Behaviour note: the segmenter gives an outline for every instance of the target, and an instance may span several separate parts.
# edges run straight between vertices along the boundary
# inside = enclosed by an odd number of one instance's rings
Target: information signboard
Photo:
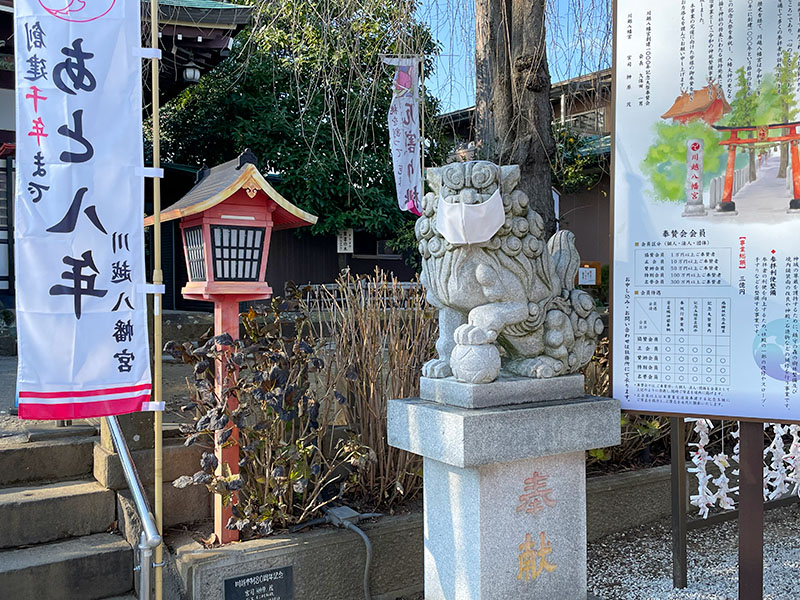
[[[678,0],[660,3],[616,0],[614,178],[613,367],[614,394],[626,409],[635,411],[780,421],[800,421],[798,338],[800,331],[800,167],[797,154],[800,45],[800,0]]]

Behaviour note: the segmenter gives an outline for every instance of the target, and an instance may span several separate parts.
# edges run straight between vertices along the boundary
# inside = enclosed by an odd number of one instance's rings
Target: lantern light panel
[[[211,225],[211,232],[214,276],[214,281],[258,281],[261,263],[265,230],[264,228],[221,225]]]
[[[201,226],[188,228],[184,231],[186,252],[188,260],[189,272],[189,277],[191,281],[206,281],[206,272],[204,252],[204,246]]]

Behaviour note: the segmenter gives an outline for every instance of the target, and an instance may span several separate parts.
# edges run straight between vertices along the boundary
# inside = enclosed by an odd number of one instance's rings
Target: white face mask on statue
[[[449,203],[440,195],[438,201],[436,225],[438,230],[447,241],[454,245],[478,244],[489,241],[505,222],[505,212],[499,187],[487,201],[477,204]]]

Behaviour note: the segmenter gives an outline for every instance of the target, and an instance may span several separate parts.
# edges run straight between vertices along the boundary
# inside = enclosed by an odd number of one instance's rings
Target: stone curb
[[[308,589],[297,590],[294,600],[350,600],[361,596],[360,588],[363,571],[363,545],[351,532],[326,528],[291,535],[287,534],[236,544],[222,548],[204,549],[187,535],[182,534],[167,540],[176,553],[171,556],[174,566],[189,589],[188,599],[194,600],[217,599],[214,581],[220,585],[225,577],[290,565],[299,565],[295,570],[295,582],[299,579],[300,565],[317,565]],[[595,540],[606,535],[655,521],[670,515],[670,466],[665,466],[587,479],[588,540]],[[377,548],[373,565],[376,581],[386,582],[371,589],[374,600],[392,600],[423,591],[423,516],[420,511],[408,515],[384,517],[371,524],[365,524],[364,528],[371,539],[392,538],[395,532],[402,532],[402,545],[393,544],[384,557]],[[340,585],[343,592],[340,596],[333,593]],[[412,568],[399,562],[414,564]]]

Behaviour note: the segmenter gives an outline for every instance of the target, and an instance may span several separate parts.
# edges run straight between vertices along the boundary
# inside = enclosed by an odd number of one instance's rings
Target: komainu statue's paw
[[[563,374],[565,367],[564,362],[545,355],[532,358],[520,358],[509,361],[505,366],[506,370],[514,374],[524,377],[543,379],[550,378]]]
[[[440,359],[432,359],[424,364],[422,370],[422,376],[435,379],[448,377],[452,375],[452,371],[448,360]]]
[[[470,324],[463,324],[456,329],[454,333],[454,341],[459,345],[481,345],[494,343],[497,338],[497,332],[491,330],[487,330]]]

